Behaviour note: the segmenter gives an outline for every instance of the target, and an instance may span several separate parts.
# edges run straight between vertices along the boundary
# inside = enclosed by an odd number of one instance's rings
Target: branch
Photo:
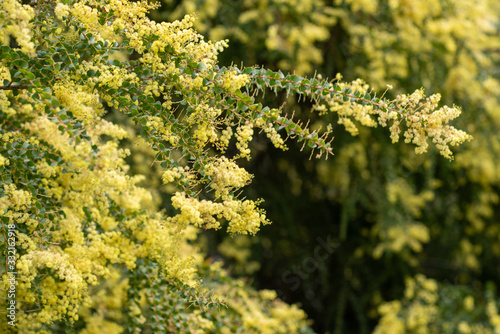
[[[31,85],[29,84],[23,84],[15,85],[11,85],[11,83],[9,83],[9,85],[0,86],[0,90],[12,90],[28,88]]]

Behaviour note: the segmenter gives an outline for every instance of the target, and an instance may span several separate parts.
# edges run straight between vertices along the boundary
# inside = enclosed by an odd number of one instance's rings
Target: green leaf
[[[198,70],[201,71],[207,70],[207,67],[204,62],[200,62],[197,67]]]
[[[6,45],[2,45],[0,49],[2,52],[3,53],[9,53],[13,50],[8,46]]]
[[[31,72],[25,70],[21,70],[22,74],[30,80],[31,80],[35,79],[35,75]]]
[[[19,67],[23,69],[27,69],[29,66],[28,62],[22,59],[18,59],[14,61],[13,62],[12,64],[17,67]]]

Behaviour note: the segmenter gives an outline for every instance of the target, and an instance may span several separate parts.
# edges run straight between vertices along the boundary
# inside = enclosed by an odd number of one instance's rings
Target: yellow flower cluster
[[[251,140],[252,140],[254,131],[253,130],[253,124],[250,122],[244,124],[237,127],[236,132],[236,137],[237,141],[236,146],[239,152],[236,158],[245,158],[250,159],[250,155],[251,151],[248,145]]]
[[[336,113],[339,117],[338,124],[342,124],[349,133],[354,136],[358,134],[359,130],[358,129],[353,121],[354,120],[364,126],[373,127],[377,127],[377,122],[372,118],[375,113],[373,110],[373,106],[369,105],[364,106],[361,104],[348,101],[347,103],[334,99],[328,99],[328,111],[325,105],[316,105],[314,108],[322,114],[328,112]],[[353,92],[357,91],[364,96],[365,94],[370,92],[370,87],[362,79],[358,79],[350,83],[339,82],[338,86],[342,89],[350,88]],[[343,77],[339,73],[337,76],[337,80],[339,80]]]
[[[222,295],[228,296],[227,300],[229,308],[234,309],[237,313],[242,315],[242,330],[246,333],[254,333],[271,334],[278,333],[282,334],[289,333],[299,333],[303,327],[308,325],[307,317],[306,313],[295,305],[289,305],[276,298],[276,294],[274,291],[264,290],[258,293],[254,291],[243,289],[245,283],[241,280],[236,280],[230,285],[216,286],[216,292]],[[223,327],[221,333],[228,334],[233,332],[226,326]],[[212,265],[212,270],[220,270],[220,263],[216,263]],[[218,312],[223,316],[229,312],[224,308]],[[270,302],[266,305],[262,304],[262,301]]]
[[[193,136],[197,141],[197,146],[201,148],[205,146],[207,142],[216,143],[218,138],[217,139],[216,127],[218,122],[217,118],[221,115],[222,111],[209,105],[205,103],[199,103],[190,114],[186,117],[185,121],[196,128],[194,130]]]
[[[262,118],[258,118],[255,122],[255,126],[258,127],[262,128],[266,134],[266,136],[270,139],[272,144],[277,148],[283,150],[287,150],[284,139],[282,137],[278,132],[276,129],[274,124],[270,122],[266,124]],[[277,109],[272,109],[269,114],[270,116],[273,115],[279,115],[280,111]]]
[[[486,312],[490,321],[490,322],[494,329],[494,334],[496,334],[500,333],[500,315],[498,311],[498,309],[494,301],[489,301],[486,308]]]
[[[406,286],[404,303],[411,303],[407,306],[398,301],[387,302],[378,307],[378,311],[382,317],[373,334],[381,334],[390,333],[399,334],[408,333],[431,334],[432,330],[429,325],[439,315],[439,309],[436,304],[438,300],[438,286],[435,280],[426,278],[425,276],[419,274],[414,278],[407,277],[405,280]]]
[[[50,120],[46,115],[35,118],[33,121],[24,125],[25,129],[29,130],[33,136],[37,136],[40,140],[44,141],[50,145],[52,145],[61,152],[61,154],[66,161],[71,161],[77,154],[74,142],[71,141],[68,133],[62,133],[58,129],[58,124]],[[83,143],[79,149],[86,150]]]
[[[117,268],[110,268],[110,276],[101,286],[93,288],[97,290],[97,293],[93,294],[91,302],[89,306],[82,309],[80,315],[87,321],[87,328],[82,331],[85,333],[95,333],[104,330],[108,333],[119,333],[123,331],[123,327],[118,325],[112,321],[121,320],[123,316],[121,309],[127,302],[127,289],[130,289],[128,279],[124,279]]]
[[[233,161],[222,156],[217,158],[212,162],[208,163],[205,168],[206,175],[210,177],[211,180],[210,187],[215,190],[215,198],[218,199],[220,198],[225,201],[231,198],[230,194],[233,190],[242,188],[249,183],[252,177],[246,170],[240,167]]]
[[[259,230],[261,225],[270,224],[270,221],[266,218],[264,210],[258,208],[259,202],[255,202],[251,200],[246,200],[242,201],[238,200],[230,200],[224,202],[224,211],[223,216],[230,222],[227,231],[231,234],[241,233],[242,234],[256,234]]]
[[[263,210],[256,206],[260,203],[249,200],[243,200],[228,199],[220,203],[188,197],[184,192],[178,192],[172,196],[172,203],[173,207],[182,211],[173,217],[169,217],[169,221],[184,226],[191,224],[198,227],[220,229],[220,223],[217,219],[225,218],[229,223],[227,231],[232,234],[253,234],[257,233],[261,225],[270,223],[267,219]]]
[[[100,74],[99,76],[90,76],[86,82],[87,87],[79,89],[93,97],[92,91],[97,87],[107,86],[111,89],[117,89],[121,87],[124,82],[135,83],[139,82],[139,79],[134,72],[130,72],[124,69],[111,65],[95,62],[82,61],[79,67],[70,78],[76,80],[77,80],[83,75],[87,75],[87,71],[93,71]],[[110,102],[116,97],[101,93],[100,98],[108,103],[109,107],[118,107],[117,102]],[[130,103],[134,103],[131,100]]]
[[[20,224],[25,224],[30,232],[30,233],[34,231],[36,228],[38,224],[37,220],[32,218],[28,213],[20,212],[15,212],[11,210],[9,210],[4,213],[4,217],[8,217],[11,224],[13,223],[17,225],[15,226],[20,226]],[[46,224],[50,226],[50,223]]]
[[[231,24],[212,26],[212,22],[224,5],[221,1],[214,0],[208,1],[199,1],[188,0],[180,2],[176,9],[171,11],[169,19],[179,19],[184,15],[199,12],[199,17],[194,26],[202,33],[206,34],[213,40],[220,40],[226,38],[240,41],[253,50],[258,50],[264,44],[269,52],[279,53],[280,57],[277,63],[278,67],[285,70],[293,70],[299,74],[311,73],[317,65],[323,63],[322,52],[316,43],[326,40],[330,36],[329,27],[336,23],[335,9],[325,6],[325,1],[298,0],[261,0],[257,2],[249,0],[241,1],[238,5],[237,15],[231,18]],[[252,33],[240,26],[253,25]],[[276,17],[280,17],[280,24],[276,23]],[[171,0],[164,0],[171,5]]]
[[[157,131],[165,141],[169,142],[174,147],[178,144],[179,140],[179,136],[172,131],[172,126],[166,122],[161,118],[156,116],[154,116],[149,118],[146,124],[151,127]]]
[[[35,49],[35,45],[32,40],[33,37],[31,20],[34,18],[35,14],[33,8],[28,5],[24,5],[15,0],[3,0],[0,4],[0,9],[2,13],[0,17],[0,39],[4,44],[8,40],[9,36],[13,36],[21,48],[22,52],[31,56],[34,55]]]
[[[387,197],[389,201],[394,204],[401,203],[405,210],[409,211],[413,217],[419,218],[421,215],[421,211],[427,203],[434,199],[434,193],[429,190],[423,191],[419,194],[415,194],[413,190],[408,183],[404,178],[399,178],[391,182],[387,183],[386,187]]]
[[[466,267],[476,271],[480,269],[481,265],[479,260],[478,262],[478,257],[483,251],[481,244],[473,244],[467,239],[462,239],[459,244],[459,248],[456,255],[455,260],[458,264]]]
[[[225,72],[223,76],[220,78],[221,84],[221,86],[225,89],[230,92],[233,92],[237,90],[246,85],[250,81],[250,77],[248,75],[244,74],[240,74],[236,69],[232,69]]]
[[[8,101],[7,94],[3,91],[1,91],[0,94],[0,108],[5,112],[7,116],[10,116],[15,114],[15,110],[14,109],[10,107],[10,102]]]
[[[17,263],[17,270],[19,274],[19,279],[23,284],[20,289],[25,301],[33,303],[35,299],[35,292],[30,290],[31,283],[39,273],[39,270],[48,269],[54,271],[54,275],[57,279],[57,282],[53,276],[47,276],[42,282],[40,287],[43,292],[41,301],[39,301],[42,309],[35,313],[20,314],[26,319],[20,319],[23,330],[35,329],[42,324],[61,320],[64,316],[75,320],[78,319],[78,309],[81,304],[88,302],[87,295],[87,285],[81,275],[70,260],[70,256],[64,253],[55,250],[51,251],[36,250],[30,252],[19,259]]]
[[[87,91],[88,87],[76,85],[70,81],[63,81],[54,85],[54,94],[61,106],[72,113],[73,116],[85,123],[87,123],[99,116],[103,113],[98,95]],[[100,111],[98,115],[95,114]]]
[[[335,0],[335,4],[338,5],[345,3],[350,5],[353,11],[357,11],[362,10],[365,12],[370,13],[375,13],[378,7],[378,3],[377,0]],[[388,1],[392,4],[397,1]]]
[[[7,93],[4,91],[0,91],[0,110],[2,110],[8,115],[13,115],[15,112],[13,108],[11,108],[11,105],[7,97]],[[8,68],[6,67],[2,64],[0,64],[0,81],[3,82],[3,80],[11,80],[11,76]],[[0,29],[0,33],[1,35],[1,31]],[[1,37],[0,35],[0,39],[1,41]]]
[[[447,158],[452,159],[452,153],[448,146],[455,146],[464,142],[472,139],[472,136],[447,124],[451,121],[456,118],[461,114],[461,110],[457,107],[452,108],[445,106],[436,110],[440,97],[439,93],[426,98],[421,88],[410,95],[400,95],[393,101],[402,108],[409,108],[410,113],[405,116],[404,120],[408,129],[404,134],[406,144],[411,142],[418,146],[414,152],[419,153],[426,152],[428,145],[427,138],[432,138],[432,140],[441,154]],[[398,135],[391,133],[394,142],[398,140]],[[399,134],[399,127],[395,129]]]
[[[63,20],[63,16],[67,16],[71,15],[73,19],[80,23],[87,31],[91,33],[97,41],[103,41],[105,40],[104,36],[113,36],[113,27],[106,24],[104,25],[99,24],[99,10],[95,2],[85,4],[87,3],[76,2],[71,7],[62,3],[58,3],[55,9],[56,16],[59,20]]]
[[[174,167],[167,170],[162,174],[162,180],[164,184],[170,183],[175,181],[176,182],[180,180],[187,181],[194,180],[196,176],[193,170],[188,167],[189,166],[184,167],[180,166],[182,167]]]
[[[384,230],[380,230],[378,226],[373,229],[374,231],[378,231],[382,238],[382,242],[380,243],[374,248],[373,253],[374,258],[380,258],[385,251],[391,251],[397,253],[401,252],[405,246],[409,246],[414,252],[422,252],[422,243],[426,243],[430,241],[429,230],[425,225],[418,223],[410,223],[405,226],[391,226]]]
[[[182,167],[174,167],[164,172],[162,176],[162,179],[165,184],[172,182],[173,182],[177,179],[181,178],[184,172],[184,168]]]
[[[120,39],[118,32],[128,27],[124,22],[127,22],[129,26],[144,19],[145,15],[148,10],[157,7],[153,4],[149,4],[145,1],[131,2],[118,0],[114,1],[109,1],[104,5],[98,1],[88,1],[84,3],[77,2],[69,6],[61,2],[56,5],[55,12],[57,19],[65,21],[65,17],[70,20],[74,20],[83,26],[94,37],[96,41],[103,41],[107,40],[113,42]],[[102,11],[108,11],[113,9],[115,13],[115,19],[106,24],[100,24],[99,19]]]
[[[474,297],[470,295],[465,296],[463,300],[459,299],[460,294],[452,295],[449,287],[438,286],[437,282],[418,273],[414,278],[410,277],[405,277],[405,286],[404,297],[400,300],[396,300],[382,303],[378,308],[381,319],[373,334],[401,334],[406,333],[417,334],[428,334],[446,332],[451,332],[465,334],[496,334],[500,329],[500,319],[495,302],[487,296],[486,310],[485,314],[489,316],[487,323],[476,322],[469,317],[470,312],[474,310],[475,304]],[[443,308],[447,308],[453,305],[453,311],[443,313]],[[460,310],[466,311],[468,315],[464,317]]]
[[[88,129],[89,135],[94,136],[94,139],[97,140],[97,136],[104,135],[110,136],[110,137],[119,139],[123,139],[128,137],[127,131],[121,127],[104,119],[100,119],[93,127]]]
[[[19,211],[28,209],[32,204],[32,196],[30,192],[23,190],[17,190],[17,187],[12,183],[3,185],[5,196],[0,198],[0,211],[3,215],[7,210],[12,210]]]
[[[233,135],[233,131],[231,127],[229,126],[228,126],[223,130],[221,131],[221,135],[219,136],[217,144],[219,149],[223,152],[225,152]]]
[[[363,105],[363,100],[366,93],[371,93],[370,88],[360,78],[350,83],[339,83],[338,85],[343,91],[349,89],[353,94],[349,95],[358,102],[354,103],[350,98],[347,102],[342,101],[340,97],[335,95],[327,100],[327,106],[318,103],[314,108],[321,113],[331,112],[339,114],[338,124],[343,124],[347,131],[356,136],[359,132],[354,120],[367,127],[375,127],[379,125],[385,127],[391,122],[390,130],[393,143],[398,142],[401,131],[400,126],[402,122],[406,127],[404,133],[405,143],[412,143],[416,145],[415,152],[419,154],[426,152],[428,147],[428,139],[431,138],[436,147],[443,156],[449,159],[454,159],[449,146],[455,146],[472,139],[470,135],[447,124],[459,116],[462,111],[457,107],[444,106],[438,109],[438,103],[441,98],[439,93],[426,98],[423,89],[416,90],[415,93],[398,95],[393,101],[381,100],[376,109],[372,104]],[[361,97],[357,98],[353,95],[356,90]],[[338,75],[337,80],[342,77]]]
[[[189,224],[193,224],[194,226],[201,227],[219,229],[221,224],[213,217],[216,216],[221,215],[223,208],[222,204],[213,202],[206,200],[198,200],[188,196],[183,192],[177,192],[172,198],[172,204],[174,208],[178,209],[182,212],[168,219],[182,226],[186,226]]]
[[[131,47],[134,47],[137,52],[144,55],[140,60],[144,64],[149,66],[156,71],[172,71],[176,67],[164,62],[160,55],[160,53],[172,48],[176,53],[186,53],[191,55],[196,62],[203,61],[209,69],[215,64],[217,55],[227,45],[227,41],[209,42],[204,42],[202,36],[195,32],[192,28],[195,16],[187,15],[180,21],[157,23],[147,18],[146,13],[157,5],[150,4],[146,1],[133,2],[117,1],[107,1],[106,8],[114,11],[115,17],[107,29],[119,33],[123,33],[128,40]],[[157,36],[156,40],[148,47],[144,42],[145,38],[149,36]],[[97,1],[90,1],[89,4],[98,7],[100,2]],[[77,17],[77,20],[89,20],[90,15],[84,18]],[[93,24],[99,29],[97,20],[92,20]],[[89,7],[84,5],[86,12],[89,12]],[[94,28],[89,21],[89,28]],[[90,11],[95,10],[91,8]]]

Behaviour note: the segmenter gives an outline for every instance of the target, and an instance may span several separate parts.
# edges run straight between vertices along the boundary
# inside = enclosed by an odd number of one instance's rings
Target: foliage
[[[154,17],[160,19],[179,19],[188,13],[199,12],[199,18],[194,26],[201,32],[207,35],[213,40],[228,38],[239,46],[240,51],[232,60],[245,63],[260,64],[265,62],[274,67],[284,70],[293,71],[301,75],[312,72],[315,66],[323,62],[321,49],[317,46],[317,42],[328,40],[329,34],[329,27],[337,22],[334,9],[327,5],[324,0],[317,1],[279,0],[261,0],[257,2],[249,0],[240,1],[196,0],[177,1],[173,0],[162,0],[167,9],[154,12]]]
[[[76,331],[85,333],[170,332],[306,333],[310,331],[305,313],[297,307],[280,302],[273,291],[254,291],[241,281],[229,278],[216,262],[206,261],[196,242],[200,229],[220,229],[223,223],[230,234],[255,234],[268,220],[258,200],[241,198],[237,192],[252,181],[252,175],[237,164],[238,159],[250,158],[249,144],[256,130],[262,130],[276,148],[285,149],[284,138],[278,131],[284,129],[287,135],[308,146],[320,156],[333,153],[329,138],[331,127],[322,132],[310,128],[278,108],[269,108],[256,100],[266,92],[283,92],[314,101],[318,110],[338,113],[352,132],[350,118],[369,126],[391,124],[392,141],[403,130],[407,141],[416,144],[418,153],[425,151],[430,137],[445,157],[452,158],[449,145],[458,145],[472,137],[447,123],[461,112],[457,107],[437,107],[437,95],[426,98],[421,90],[391,99],[380,97],[360,83],[331,82],[252,67],[218,66],[218,55],[227,45],[227,41],[207,42],[192,27],[195,17],[187,15],[180,21],[155,23],[145,15],[156,6],[143,1],[38,1],[26,6],[14,0],[5,0],[0,3],[1,50],[0,127],[0,210],[2,214],[2,251],[7,270],[2,271],[2,292],[11,288],[12,271],[16,270],[15,298],[2,298],[2,309],[15,302],[15,323],[21,333],[65,332]],[[155,152],[154,164],[163,169],[162,181],[176,184],[176,192],[170,200],[177,213],[169,215],[159,210],[149,191],[139,185],[144,176],[131,174],[125,159],[131,151],[120,147],[120,141],[131,135],[123,127],[105,119],[105,114],[114,109],[134,122],[139,138]],[[3,316],[0,325],[3,332],[12,328],[8,318]],[[236,153],[228,157],[227,147],[236,146]]]
[[[354,0],[320,1],[267,0],[253,6],[248,2],[213,2],[218,9],[213,15],[203,9],[203,1],[183,0],[173,11],[163,10],[163,15],[183,15],[183,9],[200,12],[199,30],[230,38],[231,44],[246,43],[245,36],[252,36],[249,47],[229,48],[229,58],[263,62],[271,68],[281,64],[292,64],[302,75],[316,71],[332,78],[338,71],[351,81],[360,76],[378,90],[384,90],[388,84],[395,87],[388,96],[424,86],[426,92],[439,92],[443,102],[460,104],[465,110],[457,123],[476,138],[456,152],[453,164],[437,158],[432,150],[424,157],[417,156],[404,145],[389,145],[383,130],[356,129],[338,113],[319,119],[312,116],[312,126],[340,123],[357,136],[356,141],[334,129],[336,147],[334,160],[303,162],[299,156],[274,154],[272,163],[266,153],[261,152],[253,169],[262,173],[260,191],[274,206],[264,204],[269,211],[284,221],[285,230],[271,227],[263,232],[262,248],[273,252],[274,256],[261,266],[260,281],[262,286],[280,288],[289,299],[303,301],[305,309],[320,323],[317,328],[338,333],[366,333],[375,327],[383,333],[388,313],[377,313],[384,300],[394,300],[402,306],[397,319],[409,319],[412,302],[404,298],[405,278],[423,274],[439,283],[445,297],[460,303],[465,296],[460,291],[467,289],[476,302],[473,311],[458,311],[449,303],[437,302],[439,316],[434,318],[432,325],[436,332],[459,332],[456,327],[446,327],[446,323],[461,324],[462,332],[498,331],[498,317],[474,317],[472,313],[495,314],[494,300],[499,296],[486,288],[488,281],[499,282],[498,262],[500,257],[498,233],[499,149],[499,42],[499,1],[432,0],[403,1]],[[285,279],[274,281],[272,277],[291,270],[307,256],[317,236],[331,235],[339,246],[335,252],[301,283],[301,293],[291,290]],[[289,183],[292,191],[286,194],[273,188]],[[308,106],[295,104],[288,99],[290,109],[303,110]],[[264,246],[264,240],[274,240],[278,237],[288,239]],[[291,29],[301,34],[300,42],[289,34]],[[310,55],[322,52],[322,58],[306,59]],[[306,34],[313,26],[321,35]],[[396,333],[394,329],[386,328],[386,333]],[[383,316],[377,327],[376,316]],[[236,7],[232,15],[224,15]],[[177,2],[165,0],[165,5]]]
[[[383,303],[379,308],[379,312],[382,316],[379,324],[373,334],[384,333],[419,333],[423,332],[438,333],[496,333],[499,316],[494,296],[495,292],[491,284],[487,288],[485,295],[475,299],[475,293],[466,287],[458,287],[448,284],[439,284],[434,280],[419,274],[414,278],[405,278],[405,286],[404,297],[400,300]]]

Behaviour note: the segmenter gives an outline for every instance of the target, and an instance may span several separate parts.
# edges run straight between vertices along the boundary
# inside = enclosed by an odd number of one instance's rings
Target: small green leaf
[[[200,62],[197,67],[198,70],[201,71],[207,70],[207,67],[204,62]]]
[[[22,59],[18,59],[13,62],[13,65],[19,67],[23,69],[27,69],[29,66],[28,62]]]

